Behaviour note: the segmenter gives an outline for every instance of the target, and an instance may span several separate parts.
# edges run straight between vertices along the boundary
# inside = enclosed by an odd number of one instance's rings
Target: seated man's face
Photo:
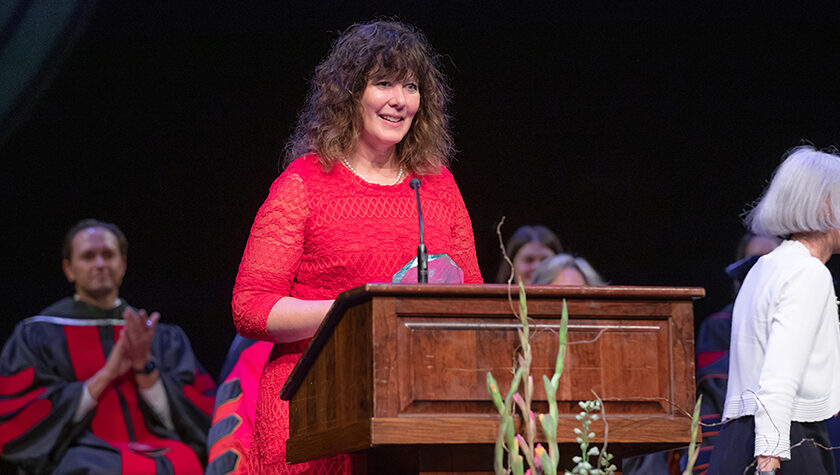
[[[63,260],[64,271],[69,281],[76,284],[76,292],[83,296],[87,296],[96,298],[117,293],[126,271],[126,261],[120,252],[118,239],[113,233],[104,228],[95,227],[83,229],[75,235],[72,242],[72,251],[70,260]]]

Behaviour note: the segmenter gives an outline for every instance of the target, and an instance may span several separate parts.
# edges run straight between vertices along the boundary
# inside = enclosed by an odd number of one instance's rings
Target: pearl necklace
[[[378,184],[371,181],[366,178],[356,171],[352,166],[347,160],[346,158],[342,157],[341,160],[344,165],[355,175],[367,183]],[[403,169],[401,165],[396,179],[389,185],[383,185],[386,186],[393,186],[397,184],[403,177]]]

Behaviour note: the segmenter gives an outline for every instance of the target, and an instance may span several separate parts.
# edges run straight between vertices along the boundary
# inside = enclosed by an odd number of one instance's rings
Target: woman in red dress
[[[422,182],[425,241],[430,254],[448,254],[462,269],[467,283],[482,283],[476,259],[472,226],[462,198],[447,165],[453,149],[448,116],[449,88],[437,65],[437,57],[420,31],[394,21],[352,25],[337,39],[326,59],[316,68],[307,101],[286,151],[286,170],[273,182],[266,200],[257,213],[237,275],[232,303],[235,325],[242,336],[275,342],[260,382],[250,468],[250,473],[349,473],[349,456],[339,456],[296,465],[285,464],[286,441],[288,437],[288,404],[278,398],[282,386],[338,293],[369,282],[386,282],[415,256],[419,236],[415,198],[408,181],[417,176]]]

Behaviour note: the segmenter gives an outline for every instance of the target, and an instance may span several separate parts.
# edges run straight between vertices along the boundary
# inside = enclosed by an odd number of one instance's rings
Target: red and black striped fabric
[[[702,396],[701,410],[702,434],[702,443],[694,467],[693,474],[704,475],[708,469],[711,455],[720,427],[721,416],[726,395],[728,376],[733,304],[729,304],[719,311],[707,317],[700,326],[696,340],[696,382],[698,396]]]
[[[227,355],[220,377],[221,381],[217,393],[212,425],[208,438],[208,462],[205,475],[244,475],[248,473],[248,459],[254,427],[259,379],[273,345],[269,342],[249,339],[236,335]]]

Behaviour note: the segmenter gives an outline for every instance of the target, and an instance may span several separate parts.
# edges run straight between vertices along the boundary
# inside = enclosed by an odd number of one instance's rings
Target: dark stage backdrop
[[[94,217],[119,223],[130,239],[129,268],[122,294],[132,304],[163,312],[163,320],[183,325],[207,369],[216,374],[234,333],[230,315],[230,292],[251,222],[278,170],[278,158],[304,98],[309,76],[341,29],[354,22],[392,15],[421,27],[441,54],[455,93],[452,111],[459,154],[452,168],[472,217],[479,260],[485,279],[493,279],[499,259],[495,225],[505,215],[504,237],[521,224],[541,223],[555,229],[569,250],[585,257],[614,284],[703,285],[710,295],[695,305],[699,319],[728,302],[731,288],[723,273],[742,230],[739,214],[758,196],[784,151],[806,139],[819,146],[837,145],[840,59],[837,53],[839,7],[818,4],[733,6],[734,2],[655,2],[488,2],[484,5],[443,2],[226,2],[204,1],[99,2],[91,9],[82,28],[22,100],[0,135],[1,265],[0,297],[6,312],[0,335],[5,340],[16,322],[72,291],[60,271],[59,245],[65,230],[80,218]]]

